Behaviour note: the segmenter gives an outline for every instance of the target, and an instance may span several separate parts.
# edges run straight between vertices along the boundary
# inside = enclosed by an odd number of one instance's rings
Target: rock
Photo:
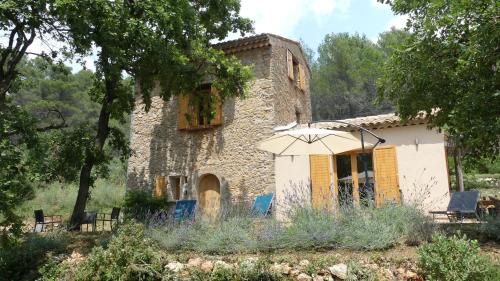
[[[270,271],[277,273],[279,273],[285,275],[289,275],[292,268],[290,267],[288,263],[283,263],[279,264],[275,263],[270,267]]]
[[[385,269],[382,271],[384,276],[387,280],[391,280],[395,279],[395,277],[392,271],[388,269]]]
[[[310,276],[304,273],[300,273],[297,277],[296,280],[299,281],[310,281],[313,279]]]
[[[200,258],[198,257],[196,258],[190,258],[188,261],[187,266],[190,267],[199,267],[203,262],[204,261]]]
[[[176,261],[168,263],[165,267],[171,271],[175,273],[176,273],[184,269],[184,264],[183,264],[179,262]]]
[[[348,270],[347,265],[340,263],[341,264],[337,264],[331,267],[329,267],[329,270],[332,275],[342,280],[346,279]]]
[[[324,279],[324,281],[334,281],[333,277],[331,275],[327,275],[323,277]]]
[[[326,276],[324,275],[329,275],[330,273],[330,271],[326,269],[322,268],[323,269],[319,269],[317,273],[319,275]]]
[[[253,269],[258,261],[258,258],[254,257],[249,257],[240,263],[240,267],[248,269]]]
[[[296,269],[293,269],[289,271],[289,275],[293,276],[297,276],[301,273],[300,270]]]
[[[305,268],[310,265],[310,264],[309,260],[305,259],[303,261],[302,259],[299,263],[299,267],[300,266],[303,268]]]
[[[323,276],[322,276],[316,275],[318,276],[314,276],[312,279],[312,281],[324,281],[324,280]]]
[[[218,261],[215,262],[214,266],[214,270],[216,270],[220,268],[225,269],[229,269],[233,268],[233,265],[227,263],[223,261],[218,260]]]
[[[204,261],[201,265],[200,268],[200,269],[205,272],[211,272],[213,270],[214,266],[213,262],[209,260]]]
[[[412,271],[408,270],[408,272],[407,270],[403,276],[403,279],[406,280],[418,281],[422,279],[418,276],[418,274]]]

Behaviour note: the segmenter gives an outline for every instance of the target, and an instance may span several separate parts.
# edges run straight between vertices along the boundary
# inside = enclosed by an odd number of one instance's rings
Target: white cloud
[[[249,18],[254,21],[255,33],[261,33],[266,32],[286,36],[291,36],[293,32],[301,20],[307,17],[319,18],[331,15],[336,12],[340,14],[347,12],[350,6],[351,0],[241,0],[241,16]]]
[[[388,23],[386,29],[388,30],[394,27],[398,29],[402,29],[406,27],[406,23],[408,19],[408,16],[406,15],[395,15]]]

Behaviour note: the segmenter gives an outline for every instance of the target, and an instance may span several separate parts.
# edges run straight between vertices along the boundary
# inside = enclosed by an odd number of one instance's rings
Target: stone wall
[[[274,158],[270,153],[261,151],[256,148],[257,143],[273,134],[273,128],[294,121],[296,106],[300,107],[310,119],[310,108],[309,91],[303,92],[292,87],[283,89],[283,85],[289,86],[286,70],[286,49],[272,46],[240,52],[235,54],[243,63],[253,65],[255,80],[252,81],[246,99],[226,99],[223,108],[223,125],[216,128],[193,131],[178,131],[177,126],[177,97],[165,102],[157,96],[153,96],[150,112],[144,112],[142,103],[138,95],[135,109],[132,114],[131,127],[131,146],[133,153],[128,162],[127,188],[152,189],[155,177],[161,175],[165,176],[178,175],[187,176],[190,189],[186,198],[197,198],[196,186],[201,175],[209,173],[216,175],[220,180],[222,202],[233,201],[252,201],[255,195],[275,191]]]

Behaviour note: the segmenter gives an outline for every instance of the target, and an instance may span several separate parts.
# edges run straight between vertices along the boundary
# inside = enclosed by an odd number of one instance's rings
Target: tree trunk
[[[456,182],[458,191],[462,192],[464,191],[464,187],[463,172],[461,160],[461,150],[459,146],[457,145],[455,149],[454,157],[455,169]]]
[[[119,78],[115,77],[114,79],[108,80],[106,78],[106,92],[103,101],[98,121],[98,128],[94,144],[94,151],[87,151],[86,159],[82,167],[80,174],[79,190],[71,218],[69,228],[71,230],[78,230],[84,217],[85,208],[88,199],[91,180],[91,174],[93,166],[96,164],[96,155],[103,153],[103,148],[109,133],[110,107],[114,99],[114,94]]]

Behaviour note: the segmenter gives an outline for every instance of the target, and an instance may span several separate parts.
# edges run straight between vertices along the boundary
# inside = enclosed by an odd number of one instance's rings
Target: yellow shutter
[[[287,62],[287,69],[288,77],[292,80],[294,80],[294,76],[293,61],[293,56],[289,49],[288,51],[287,49],[287,58],[286,56]]]
[[[373,153],[375,182],[376,206],[382,206],[387,201],[400,202],[401,198],[398,176],[396,148],[392,146],[380,147],[375,149]]]
[[[193,129],[195,129],[199,127],[199,118],[200,118],[197,105],[193,104],[188,104],[188,110],[190,118],[188,126],[188,128]]]
[[[187,129],[188,127],[188,120],[186,117],[187,113],[188,115],[189,101],[189,97],[186,95],[182,95],[178,96],[178,129],[182,130],[183,129]]]
[[[215,105],[215,114],[214,119],[210,121],[210,125],[221,125],[223,121],[223,114],[222,105],[222,101],[219,94],[217,89],[216,88],[212,86],[211,91],[211,92],[215,99],[216,104]]]
[[[306,79],[304,67],[302,64],[300,64],[298,65],[299,69],[299,88],[303,91],[307,90],[306,89]]]
[[[331,192],[330,161],[330,157],[327,155],[310,155],[310,165],[311,187],[311,196],[312,206],[315,208],[319,208],[330,209],[333,205],[333,200]]]
[[[164,176],[157,176],[155,179],[155,186],[154,193],[154,197],[159,198],[161,198],[165,196],[166,194],[166,180]]]

